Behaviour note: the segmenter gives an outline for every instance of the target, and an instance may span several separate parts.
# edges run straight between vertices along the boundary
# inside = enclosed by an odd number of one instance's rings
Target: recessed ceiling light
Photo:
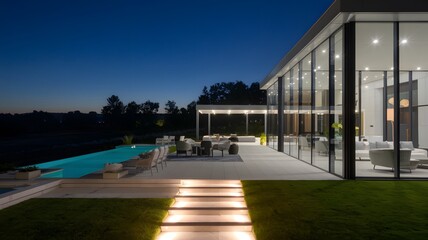
[[[336,59],[340,58],[340,55],[336,55],[336,57],[335,55]]]
[[[375,39],[371,42],[374,44],[378,44],[379,43],[379,39]]]
[[[365,70],[368,71],[369,69],[369,67],[365,67]]]
[[[421,70],[421,67],[417,67],[417,70]]]
[[[311,62],[309,59],[308,63],[310,64]]]
[[[394,70],[394,67],[391,67],[390,70]]]
[[[365,87],[366,88],[368,88],[367,84]]]
[[[319,69],[321,69],[321,66],[316,67]]]
[[[326,50],[322,50],[322,53],[326,53]]]
[[[403,44],[407,44],[408,42],[408,40],[406,39],[404,39],[400,42]]]

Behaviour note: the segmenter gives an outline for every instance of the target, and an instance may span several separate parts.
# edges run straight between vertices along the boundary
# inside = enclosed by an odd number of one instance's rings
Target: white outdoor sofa
[[[379,141],[373,142],[361,142],[357,141],[356,144],[356,159],[359,160],[370,160],[369,150],[380,149],[393,149],[393,142],[383,142]],[[427,157],[427,151],[423,149],[414,148],[412,142],[408,141],[404,141],[400,142],[400,148],[403,149],[407,149],[411,150],[411,159],[426,159]]]
[[[237,137],[239,142],[256,142],[256,137],[254,136],[235,136]],[[217,140],[217,136],[215,135],[205,135],[202,140],[207,141],[215,141]],[[220,135],[218,140],[220,141],[229,140],[229,139],[231,136]]]

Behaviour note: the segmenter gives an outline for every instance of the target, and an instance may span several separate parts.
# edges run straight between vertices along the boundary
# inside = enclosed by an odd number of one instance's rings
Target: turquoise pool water
[[[42,169],[61,169],[61,170],[41,175],[41,178],[79,178],[83,176],[102,169],[104,168],[105,163],[116,163],[125,161],[140,154],[140,153],[147,152],[157,147],[155,146],[137,146],[133,147],[129,146],[119,146],[114,149],[110,150],[63,159],[44,163],[35,165]]]

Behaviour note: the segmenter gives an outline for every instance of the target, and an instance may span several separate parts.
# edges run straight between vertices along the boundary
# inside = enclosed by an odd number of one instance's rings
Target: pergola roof
[[[197,104],[196,109],[200,114],[266,114],[267,112],[267,106],[265,105],[198,105]]]

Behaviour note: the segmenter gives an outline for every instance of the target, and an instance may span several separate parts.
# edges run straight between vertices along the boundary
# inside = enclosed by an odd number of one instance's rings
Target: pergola
[[[264,132],[267,132],[267,105],[196,105],[196,138],[199,139],[199,114],[208,114],[208,135],[211,135],[211,114],[229,114],[227,115],[234,114],[244,114],[246,117],[246,135],[248,135],[248,114],[264,114]]]

